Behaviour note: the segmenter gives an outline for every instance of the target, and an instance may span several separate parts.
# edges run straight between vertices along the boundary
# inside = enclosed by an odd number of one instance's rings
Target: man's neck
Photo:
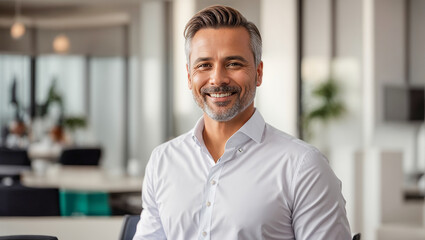
[[[236,132],[250,119],[253,114],[255,110],[253,105],[249,106],[249,107],[229,121],[223,122],[216,121],[210,118],[204,113],[204,122],[203,139],[206,146],[209,152],[213,158],[215,162],[223,155],[226,143],[229,138]]]

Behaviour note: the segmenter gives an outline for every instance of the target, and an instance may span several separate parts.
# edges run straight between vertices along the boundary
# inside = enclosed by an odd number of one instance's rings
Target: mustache
[[[222,86],[214,87],[216,86],[212,86],[208,87],[204,87],[200,90],[202,94],[207,94],[223,92],[234,92],[239,93],[241,90],[241,88],[237,86]]]

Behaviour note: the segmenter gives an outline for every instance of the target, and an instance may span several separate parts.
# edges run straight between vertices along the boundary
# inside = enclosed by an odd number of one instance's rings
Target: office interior
[[[52,217],[0,216],[0,235],[15,234],[50,234],[62,239],[118,239],[124,214],[133,214],[141,209],[140,190],[146,164],[154,147],[191,129],[202,114],[194,102],[187,86],[186,60],[184,49],[183,29],[189,18],[199,10],[211,5],[220,4],[234,7],[259,27],[263,40],[264,77],[262,86],[257,89],[256,107],[270,124],[316,146],[325,153],[335,173],[342,182],[342,191],[346,201],[347,214],[353,234],[360,232],[363,239],[373,240],[394,239],[425,239],[424,177],[425,163],[424,102],[425,22],[425,1],[421,0],[122,0],[2,0],[0,4],[0,108],[1,146],[27,150],[31,163],[25,184],[37,187],[36,180],[54,174],[61,181],[57,159],[66,148],[100,148],[102,152],[98,167],[111,182],[124,177],[129,191],[120,191],[115,188],[99,189],[115,196],[125,195],[131,208],[97,217],[87,213]],[[91,181],[83,178],[74,180],[82,185]],[[66,183],[74,185],[72,176]]]

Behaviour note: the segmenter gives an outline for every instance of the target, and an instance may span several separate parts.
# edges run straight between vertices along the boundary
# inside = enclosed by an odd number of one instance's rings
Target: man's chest
[[[277,226],[285,223],[290,225],[290,210],[287,202],[288,194],[287,184],[285,179],[277,168],[284,168],[280,166],[265,160],[261,163],[251,161],[242,158],[224,162],[211,167],[201,164],[187,164],[182,162],[167,166],[158,179],[156,189],[157,204],[163,225],[165,230],[171,234],[178,229],[188,230],[192,235],[196,236],[205,232],[208,236],[218,229],[237,234],[249,229],[255,232],[250,234],[260,234],[256,229],[266,226]]]

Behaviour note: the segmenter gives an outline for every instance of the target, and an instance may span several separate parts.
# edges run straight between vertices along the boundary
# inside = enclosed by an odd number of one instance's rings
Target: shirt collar
[[[262,140],[265,127],[265,122],[262,116],[259,111],[256,108],[255,111],[251,118],[237,131],[243,133],[249,137],[257,143],[261,143]]]
[[[232,140],[242,133],[253,140],[257,143],[261,143],[265,127],[265,122],[260,112],[256,108],[254,113],[248,121],[228,140]],[[192,138],[199,146],[204,145],[203,137],[202,133],[205,125],[203,116],[197,122],[192,132]]]
[[[203,135],[202,133],[205,125],[203,115],[197,122],[194,128],[193,129],[192,134],[192,138],[199,146],[204,145],[205,145],[203,139]]]

